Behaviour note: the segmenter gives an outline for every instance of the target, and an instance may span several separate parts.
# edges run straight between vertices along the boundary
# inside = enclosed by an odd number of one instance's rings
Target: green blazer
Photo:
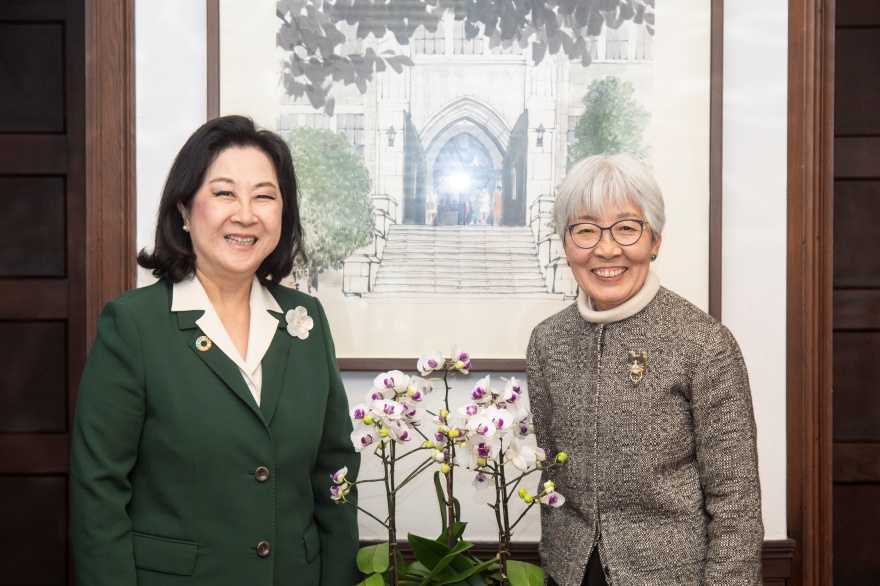
[[[219,586],[301,585],[350,586],[357,582],[356,554],[358,547],[356,508],[330,500],[331,474],[346,465],[353,480],[361,462],[350,441],[352,426],[325,313],[316,298],[278,285],[270,291],[284,311],[303,305],[316,324],[305,341],[287,334],[284,314],[276,314],[279,328],[262,362],[263,372],[261,403],[258,407],[237,366],[215,345],[207,351],[197,350],[196,341],[203,333],[195,323],[203,311],[171,312],[172,285],[164,281],[129,292],[107,303],[99,319],[97,337],[88,358],[77,398],[71,449],[71,515],[76,584],[83,586],[150,586],[192,584]]]

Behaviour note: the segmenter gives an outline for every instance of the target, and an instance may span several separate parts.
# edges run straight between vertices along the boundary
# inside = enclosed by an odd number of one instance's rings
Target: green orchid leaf
[[[508,560],[506,565],[507,569],[507,576],[511,586],[543,586],[545,574],[543,570],[538,566],[529,563],[512,560]]]
[[[457,521],[453,523],[452,540],[453,543],[456,543],[461,540],[465,529],[468,523],[464,522]],[[437,537],[436,541],[440,543],[447,544],[447,531],[445,530]]]
[[[448,526],[446,514],[446,510],[445,493],[440,478],[441,473],[437,470],[434,474],[434,483],[440,509],[441,523],[441,535],[447,531]]]
[[[387,542],[361,548],[358,552],[357,557],[357,563],[359,570],[365,574],[371,574],[375,573],[380,574],[388,570],[390,564],[389,559],[389,543]]]
[[[471,578],[482,564],[473,561],[462,554],[474,545],[465,541],[461,541],[452,548],[448,548],[445,544],[410,534],[408,537],[410,546],[419,561],[432,571],[421,583],[422,586],[457,583],[467,579],[466,583],[471,584]],[[474,586],[483,586],[484,582],[473,582]]]
[[[460,584],[464,584],[468,586],[485,586],[486,582],[482,576],[485,573],[495,573],[492,571],[497,571],[498,565],[494,559],[481,563],[475,563],[469,560],[467,563],[474,564],[466,570],[441,581],[436,582],[431,586],[439,586]]]
[[[381,574],[372,574],[363,581],[356,586],[385,586],[385,581]]]

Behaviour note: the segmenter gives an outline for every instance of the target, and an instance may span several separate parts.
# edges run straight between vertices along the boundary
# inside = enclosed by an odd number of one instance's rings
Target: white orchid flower
[[[303,306],[299,306],[294,309],[287,312],[285,316],[287,323],[287,330],[289,334],[302,340],[308,338],[310,330],[312,330],[314,325],[313,319],[308,315],[306,310]]]
[[[345,496],[350,492],[350,485],[346,483],[339,485],[335,485],[330,487],[331,499],[335,501],[344,500]]]
[[[495,458],[498,454],[501,447],[500,440],[490,440],[474,442],[468,442],[469,452],[469,459],[467,467],[471,469],[476,469],[481,468],[486,465],[486,461]]]
[[[369,409],[372,414],[383,420],[391,421],[399,419],[403,416],[404,409],[404,405],[396,401],[386,400],[377,400],[372,402]]]
[[[471,432],[468,436],[477,436],[488,439],[493,437],[497,431],[497,426],[485,412],[478,412],[467,421],[467,429]]]
[[[414,376],[410,377],[409,384],[406,390],[407,398],[413,401],[420,401],[424,399],[426,395],[430,394],[434,390],[434,386],[433,382],[427,380],[419,377]]]
[[[407,425],[401,421],[397,420],[391,422],[384,428],[387,432],[389,438],[398,443],[404,443],[409,441],[412,439],[412,435],[411,431]]]
[[[495,426],[502,434],[508,432],[512,427],[516,418],[516,414],[505,408],[500,408],[494,405],[484,409],[484,415],[490,419]]]
[[[374,388],[380,391],[387,389],[391,389],[397,394],[405,392],[410,383],[410,377],[398,370],[393,370],[381,374],[376,377],[373,382]]]
[[[484,404],[491,401],[492,397],[490,386],[490,375],[478,380],[471,394],[471,398],[475,403]]]
[[[348,467],[344,467],[339,470],[330,476],[335,484],[339,484],[343,483],[348,472]]]
[[[402,402],[404,409],[402,414],[404,419],[411,425],[418,426],[426,413],[425,409],[409,403],[407,402]]]
[[[360,452],[371,445],[375,443],[380,439],[375,429],[371,427],[359,426],[359,428],[354,430],[351,434],[351,440],[356,451]]]
[[[472,367],[468,353],[456,346],[454,346],[451,353],[452,366],[449,370],[457,370],[467,375]]]
[[[362,421],[367,414],[368,410],[367,406],[363,403],[359,403],[350,409],[350,416],[353,421]]]
[[[490,487],[492,484],[490,477],[483,472],[479,470],[476,475],[474,480],[473,485],[477,490],[484,490]]]
[[[565,501],[565,497],[557,492],[554,491],[538,498],[540,503],[555,507],[560,507]]]
[[[536,449],[520,440],[515,439],[510,442],[509,448],[505,451],[505,459],[511,462],[518,469],[525,472],[535,467],[537,459]]]
[[[417,362],[417,368],[423,377],[434,371],[442,368],[445,362],[440,352],[436,351],[433,351],[419,358]]]

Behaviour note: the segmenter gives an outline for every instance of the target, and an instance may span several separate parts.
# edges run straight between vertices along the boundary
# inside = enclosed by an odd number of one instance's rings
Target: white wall
[[[722,193],[723,199],[722,319],[739,341],[749,371],[759,435],[758,441],[766,539],[786,538],[785,317],[786,293],[787,35],[787,0],[740,0],[725,2],[723,165]]]
[[[136,77],[137,249],[152,248],[158,204],[166,176],[176,154],[189,135],[206,120],[207,89],[206,78],[207,47],[206,38],[206,2],[202,0],[136,0],[135,5],[135,65]],[[151,282],[151,277],[139,268],[138,285]]]
[[[737,337],[749,367],[758,429],[766,539],[786,538],[785,431],[786,117],[787,59],[787,0],[743,0],[725,3],[723,211],[723,320]],[[136,2],[136,46],[138,249],[151,246],[158,200],[167,170],[186,137],[206,119],[206,17],[204,0],[140,0]],[[411,499],[401,504],[402,529],[430,535],[437,525],[436,503],[428,492],[419,492],[423,500]],[[494,521],[487,507],[461,490],[466,520],[470,520],[469,538],[490,540],[494,535]],[[375,373],[344,373],[351,402],[360,402]],[[539,534],[534,516],[516,530],[515,540],[536,540]],[[361,525],[364,538],[382,538],[378,525],[365,519]],[[456,390],[472,386],[477,376],[456,383]],[[498,374],[523,376],[519,373],[493,373],[493,383],[500,383]],[[149,283],[149,277],[141,274],[139,284]],[[682,172],[687,173],[687,162],[682,161]]]

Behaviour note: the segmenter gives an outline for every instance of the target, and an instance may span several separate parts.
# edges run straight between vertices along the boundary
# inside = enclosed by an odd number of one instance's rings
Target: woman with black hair
[[[351,444],[348,407],[324,310],[314,297],[276,285],[289,274],[303,247],[292,155],[283,140],[244,117],[228,116],[207,122],[188,139],[171,168],[162,194],[154,250],[138,254],[138,262],[160,280],[155,284],[125,293],[107,304],[99,318],[98,333],[83,374],[76,406],[71,452],[71,503],[76,584],[88,585],[245,584],[355,584],[358,537],[355,508],[336,506],[330,495],[331,475],[347,467],[349,480],[355,478],[360,461]]]

